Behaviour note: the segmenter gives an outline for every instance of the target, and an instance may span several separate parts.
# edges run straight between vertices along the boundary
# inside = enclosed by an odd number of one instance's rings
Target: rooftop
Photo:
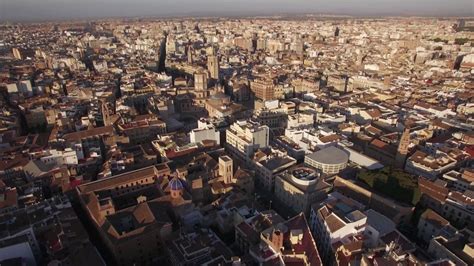
[[[349,158],[349,155],[344,151],[338,148],[331,146],[332,147],[325,148],[323,149],[308,155],[306,155],[306,157],[323,164],[342,164],[348,162]]]

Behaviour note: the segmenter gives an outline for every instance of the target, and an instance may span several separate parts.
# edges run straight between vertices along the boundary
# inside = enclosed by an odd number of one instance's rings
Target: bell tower
[[[410,128],[406,126],[403,133],[399,142],[399,143],[395,160],[395,166],[398,168],[403,168],[406,160],[407,155],[409,150],[410,138]]]

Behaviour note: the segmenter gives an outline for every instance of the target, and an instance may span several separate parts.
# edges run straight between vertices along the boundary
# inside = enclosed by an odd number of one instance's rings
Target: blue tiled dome
[[[182,182],[179,178],[175,177],[169,182],[170,189],[173,190],[182,190],[183,188],[183,186]]]

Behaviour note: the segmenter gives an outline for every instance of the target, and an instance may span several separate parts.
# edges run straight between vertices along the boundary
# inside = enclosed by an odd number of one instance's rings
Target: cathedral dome
[[[175,177],[169,182],[170,190],[178,191],[183,189],[184,187],[181,180],[179,178]]]

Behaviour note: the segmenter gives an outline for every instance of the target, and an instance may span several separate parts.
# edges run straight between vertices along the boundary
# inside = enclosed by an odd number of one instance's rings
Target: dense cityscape
[[[378,17],[366,18],[313,15],[217,18],[137,18],[0,24],[0,265],[9,265],[327,265],[424,265],[435,266],[474,265],[474,19],[465,18]]]

